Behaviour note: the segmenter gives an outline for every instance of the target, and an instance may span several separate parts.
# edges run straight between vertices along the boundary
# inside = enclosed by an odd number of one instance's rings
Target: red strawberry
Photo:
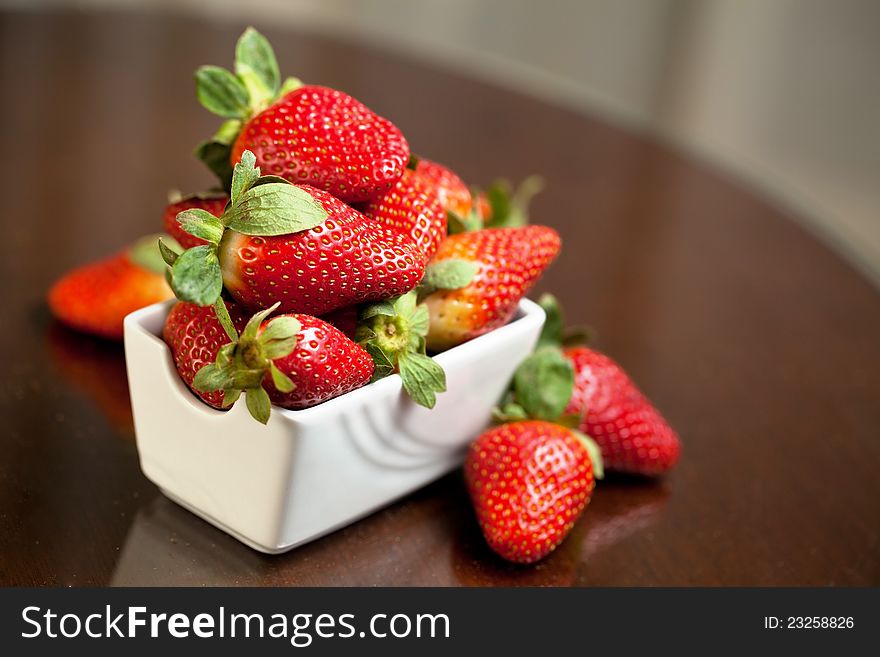
[[[361,211],[367,216],[410,237],[419,247],[425,255],[426,260],[431,258],[446,235],[447,217],[440,197],[435,188],[423,181],[412,170],[407,169],[402,176],[388,192],[379,195],[361,206]]]
[[[465,463],[465,478],[481,529],[490,547],[503,558],[520,563],[532,563],[545,557],[557,547],[569,532],[589,501],[594,485],[592,466],[588,451],[569,429],[547,422],[530,420],[505,424],[486,431],[470,446]]]
[[[609,469],[647,475],[658,475],[670,470],[678,460],[681,448],[677,435],[647,398],[642,394],[621,367],[609,357],[587,347],[574,347],[564,350],[564,354],[573,364],[575,376],[574,390],[566,412],[584,415],[579,429],[595,440],[601,448],[604,464]]]
[[[425,257],[411,239],[366,217],[327,193],[308,186],[294,186],[308,194],[327,213],[324,221],[308,230],[276,236],[250,236],[228,229],[218,248],[224,284],[236,301],[251,309],[265,308],[279,301],[281,312],[299,312],[318,316],[349,305],[383,299],[408,292],[418,284],[424,272]]]
[[[477,272],[469,284],[459,289],[436,292],[427,297],[426,302],[430,312],[430,328],[427,340],[428,348],[435,350],[445,349],[490,331],[508,322],[513,315],[521,298],[526,294],[559,252],[561,244],[558,234],[551,228],[534,225],[515,228],[486,229],[449,236],[441,245],[431,264],[435,264],[452,259],[459,259],[478,264]]]
[[[53,285],[48,294],[48,304],[55,317],[75,329],[98,336],[120,341],[123,336],[123,319],[129,313],[151,304],[173,297],[163,274],[165,267],[158,255],[156,244],[157,236],[151,236],[137,242],[133,247],[108,258],[78,268],[67,273]]]
[[[325,87],[306,85],[289,92],[272,105],[246,122],[232,148],[230,161],[237,162],[245,150],[252,151],[264,173],[277,175],[295,183],[308,184],[326,191],[349,203],[362,202],[388,191],[402,175],[409,158],[409,145],[399,129],[388,120],[377,115],[357,100],[339,91]]]
[[[444,210],[463,216],[467,214],[471,206],[472,200],[470,190],[457,174],[443,165],[424,159],[419,159],[415,170],[416,176],[435,188],[440,198]]]
[[[185,210],[194,208],[204,210],[217,217],[221,216],[229,199],[226,194],[217,194],[215,195],[195,195],[186,197],[171,203],[167,206],[163,214],[163,222],[164,230],[184,248],[207,244],[207,242],[184,231],[177,220],[177,215]]]
[[[301,409],[313,406],[362,386],[370,381],[374,368],[371,356],[333,326],[315,317],[301,314],[280,315],[266,321],[266,317],[277,309],[277,305],[255,314],[248,322],[238,339],[218,350],[214,362],[201,367],[191,384],[196,390],[211,391],[216,395],[223,391],[223,405],[227,406],[234,402],[242,392],[246,392],[246,403],[252,415],[263,423],[269,421],[270,401],[285,408]]]
[[[323,315],[321,319],[337,328],[350,339],[354,340],[358,322],[358,310],[357,306],[347,306]]]
[[[181,378],[193,392],[211,406],[218,409],[222,408],[224,395],[222,391],[204,392],[194,388],[193,381],[197,373],[205,366],[214,362],[220,349],[231,342],[220,323],[212,307],[203,307],[190,303],[178,302],[171,309],[166,319],[163,330],[163,339],[169,347],[177,370]],[[226,305],[236,329],[243,328],[246,319],[235,305],[227,303]]]

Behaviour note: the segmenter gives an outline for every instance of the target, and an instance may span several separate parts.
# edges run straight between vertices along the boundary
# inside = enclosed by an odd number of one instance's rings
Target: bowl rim
[[[237,400],[229,409],[223,410],[213,408],[199,399],[178,375],[172,361],[170,350],[160,335],[146,324],[154,321],[158,310],[162,308],[164,317],[176,301],[172,299],[154,304],[135,311],[126,316],[124,322],[125,337],[134,332],[143,335],[158,345],[166,356],[165,366],[174,370],[174,380],[180,385],[178,389],[194,408],[216,418],[224,416],[237,405],[244,403],[242,399]],[[498,339],[520,328],[521,323],[543,322],[545,317],[544,309],[532,300],[523,297],[519,303],[513,318],[502,326],[430,357],[444,368],[453,367],[469,359],[489,341]],[[339,412],[339,406],[356,400],[359,396],[380,394],[387,388],[401,389],[402,385],[400,375],[396,373],[370,383],[311,407],[303,409],[288,409],[272,404],[272,416],[277,414],[290,420],[305,421],[317,420],[321,414]],[[127,338],[125,344],[126,350],[130,347]]]

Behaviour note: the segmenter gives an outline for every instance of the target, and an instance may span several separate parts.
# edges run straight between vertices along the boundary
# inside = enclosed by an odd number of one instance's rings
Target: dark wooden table
[[[2,359],[0,373],[0,583],[20,585],[322,585],[879,585],[880,577],[880,298],[876,289],[784,212],[711,169],[644,137],[537,100],[350,43],[265,27],[286,73],[345,89],[400,125],[417,151],[447,163],[475,183],[542,172],[549,186],[534,204],[534,220],[555,226],[564,235],[564,253],[540,286],[563,298],[572,320],[596,327],[600,346],[622,362],[679,431],[685,446],[680,468],[662,482],[609,476],[567,542],[546,561],[530,569],[506,565],[485,548],[457,473],[347,528],[280,557],[257,554],[167,500],[139,472],[121,347],[68,332],[50,319],[43,301],[46,288],[63,270],[113,251],[143,233],[156,231],[167,189],[196,190],[211,182],[189,151],[216,123],[194,100],[192,70],[201,63],[229,64],[239,28],[181,18],[127,15],[0,13],[0,184],[2,188]]]

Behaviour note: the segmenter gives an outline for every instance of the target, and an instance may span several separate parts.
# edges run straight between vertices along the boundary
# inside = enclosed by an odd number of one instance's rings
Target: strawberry
[[[513,315],[521,298],[526,294],[559,252],[561,244],[558,234],[551,228],[535,225],[513,228],[485,229],[451,236],[443,242],[432,260],[432,265],[449,260],[461,260],[476,264],[476,273],[470,283],[463,288],[436,292],[428,296],[425,302],[430,312],[430,330],[426,340],[429,349],[440,350],[456,345],[492,330],[508,322]]]
[[[204,392],[194,388],[193,382],[198,372],[205,366],[214,362],[220,349],[231,342],[232,338],[225,332],[213,309],[186,302],[178,302],[171,309],[166,319],[163,329],[163,338],[170,350],[177,370],[181,378],[192,391],[209,405],[219,409],[223,409],[224,393],[219,391]],[[234,304],[226,304],[227,310],[236,329],[245,326],[244,316]]]
[[[256,313],[248,322],[238,339],[220,348],[214,362],[201,368],[192,382],[195,389],[216,394],[223,392],[223,406],[230,406],[245,390],[247,406],[254,418],[265,424],[270,417],[270,401],[287,409],[301,409],[313,406],[362,386],[369,382],[373,373],[373,362],[369,354],[333,326],[317,318],[302,314],[285,314],[266,320],[267,316],[279,308],[277,303],[270,308]]]
[[[409,145],[400,130],[388,120],[377,115],[361,103],[345,93],[327,87],[304,85],[284,95],[280,100],[246,122],[231,150],[231,162],[238,161],[245,149],[255,153],[259,165],[267,172],[297,183],[308,184],[328,192],[349,203],[365,201],[388,191],[402,175],[409,158]]]
[[[415,169],[416,176],[421,179],[435,189],[446,212],[452,212],[462,216],[466,215],[471,207],[472,199],[470,190],[460,177],[447,167],[426,159],[418,159]]]
[[[436,188],[425,182],[412,170],[406,169],[403,175],[390,190],[377,196],[360,207],[361,211],[367,216],[410,237],[424,253],[426,260],[431,258],[446,235],[447,223],[446,213]]]
[[[179,254],[164,249],[165,261],[172,265],[171,285],[179,299],[205,306],[216,304],[224,284],[234,300],[250,310],[265,308],[277,302],[282,312],[300,312],[316,316],[350,305],[383,299],[405,293],[416,286],[424,275],[425,257],[411,239],[366,217],[326,192],[306,185],[296,185],[271,176],[261,178],[252,153],[246,151],[233,176],[231,200],[220,219],[199,209],[184,210],[177,218],[184,230],[208,242]]]
[[[185,210],[196,208],[203,210],[217,217],[222,215],[229,197],[224,193],[209,193],[182,197],[168,204],[163,214],[163,224],[165,232],[176,240],[184,249],[206,244],[206,241],[183,231],[176,219],[177,215]]]
[[[140,240],[128,249],[110,257],[78,268],[67,273],[54,283],[48,294],[48,304],[55,317],[74,329],[112,340],[121,340],[123,336],[123,319],[129,313],[151,304],[165,300],[173,296],[164,278],[164,270],[156,245],[156,235]]]
[[[619,365],[606,355],[587,347],[574,347],[563,350],[565,357],[573,364],[575,377],[574,390],[566,412],[583,416],[579,429],[592,437],[601,448],[604,462],[609,469],[645,475],[658,475],[669,471],[677,462],[682,447],[675,432]]]
[[[503,558],[518,563],[532,563],[545,557],[561,543],[589,502],[594,485],[593,469],[589,452],[574,433],[565,427],[545,421],[527,420],[498,426],[483,433],[471,446],[466,457],[464,468],[465,479],[480,527],[490,547]]]

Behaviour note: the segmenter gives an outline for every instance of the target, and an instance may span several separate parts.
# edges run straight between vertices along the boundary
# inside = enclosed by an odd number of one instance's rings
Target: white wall
[[[85,6],[149,6],[260,22],[265,19],[343,33],[535,93],[555,101],[654,132],[719,165],[778,202],[791,208],[880,283],[880,29],[880,1],[864,0],[249,0],[18,0],[19,4],[71,4]]]

